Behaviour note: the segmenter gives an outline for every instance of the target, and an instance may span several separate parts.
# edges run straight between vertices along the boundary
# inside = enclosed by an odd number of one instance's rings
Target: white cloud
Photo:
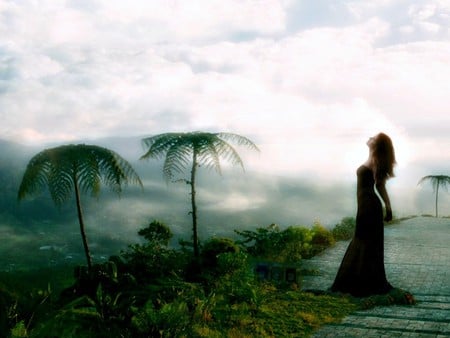
[[[415,20],[419,21],[423,21],[429,19],[435,15],[437,9],[437,5],[435,4],[429,4],[425,5],[411,5],[408,11],[408,14]]]
[[[325,176],[333,162],[334,170],[344,172],[366,156],[364,143],[367,137],[381,130],[391,133],[400,145],[399,155],[405,163],[432,154],[426,151],[408,153],[408,145],[425,150],[427,142],[445,142],[442,127],[450,122],[447,109],[447,90],[450,73],[448,58],[450,47],[442,32],[448,7],[444,1],[422,2],[405,11],[405,21],[396,22],[387,14],[396,1],[380,1],[363,4],[348,3],[362,21],[341,27],[323,26],[292,33],[285,31],[287,10],[292,3],[269,0],[261,2],[249,1],[221,2],[136,1],[56,2],[1,2],[0,34],[7,37],[0,46],[0,102],[3,136],[28,141],[62,141],[111,135],[140,135],[175,130],[211,129],[237,132],[255,139],[263,150],[261,157],[250,161],[262,170],[295,173],[306,169]],[[381,46],[378,41],[394,36],[396,29],[419,41]],[[424,42],[427,33],[441,38]],[[430,113],[438,124],[430,123]]]

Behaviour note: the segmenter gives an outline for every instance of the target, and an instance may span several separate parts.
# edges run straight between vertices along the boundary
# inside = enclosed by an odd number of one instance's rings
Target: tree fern
[[[423,178],[417,183],[419,184],[423,183],[425,181],[430,181],[432,185],[434,193],[435,192],[436,193],[435,198],[435,214],[437,218],[438,216],[438,203],[439,187],[442,186],[446,189],[447,189],[447,185],[450,184],[450,176],[442,175],[428,175],[428,176],[421,177]]]
[[[220,157],[234,165],[239,165],[244,169],[243,162],[238,153],[230,143],[240,146],[245,146],[256,151],[259,148],[249,139],[236,134],[228,133],[187,132],[189,133],[166,133],[142,139],[143,146],[148,149],[140,159],[147,159],[151,158],[160,159],[164,158],[163,169],[163,175],[167,181],[174,178],[175,174],[180,174],[190,168],[191,172],[190,180],[185,180],[191,185],[191,196],[193,231],[193,238],[194,254],[197,258],[199,254],[198,244],[197,225],[197,213],[195,183],[196,171],[199,165],[212,169],[221,174]]]
[[[108,186],[116,193],[121,193],[123,184],[134,183],[142,186],[141,180],[130,164],[119,155],[111,150],[99,146],[79,144],[80,145],[66,145],[44,150],[33,157],[28,164],[20,185],[18,193],[19,201],[29,195],[35,195],[47,187],[55,204],[59,206],[75,195],[77,209],[80,226],[80,230],[89,269],[92,265],[92,261],[86,238],[80,198],[80,193],[88,193],[97,198],[102,184]]]

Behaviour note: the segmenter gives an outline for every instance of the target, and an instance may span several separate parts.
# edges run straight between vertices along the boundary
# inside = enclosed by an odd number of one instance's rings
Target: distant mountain
[[[22,164],[26,161],[26,157],[32,152],[32,148],[16,143],[0,139],[0,168],[5,167],[12,167],[13,165]]]

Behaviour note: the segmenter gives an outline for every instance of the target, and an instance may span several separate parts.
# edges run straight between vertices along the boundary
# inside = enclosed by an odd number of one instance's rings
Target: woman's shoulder
[[[362,164],[357,168],[357,172],[364,171],[373,171],[371,167],[368,164],[364,163]]]

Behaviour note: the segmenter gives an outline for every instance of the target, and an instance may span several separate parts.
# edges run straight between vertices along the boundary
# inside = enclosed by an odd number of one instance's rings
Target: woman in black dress
[[[392,217],[392,210],[388,194],[385,187],[386,180],[394,176],[393,169],[396,162],[394,150],[391,139],[385,133],[380,133],[366,141],[369,148],[369,159],[357,169],[357,204],[356,227],[354,236],[348,247],[333,284],[331,290],[335,292],[349,293],[354,296],[361,297],[377,294],[385,294],[393,288],[386,279],[384,264],[384,235],[383,210],[381,202],[376,193],[380,196],[384,203],[386,211],[385,221],[390,221]]]

